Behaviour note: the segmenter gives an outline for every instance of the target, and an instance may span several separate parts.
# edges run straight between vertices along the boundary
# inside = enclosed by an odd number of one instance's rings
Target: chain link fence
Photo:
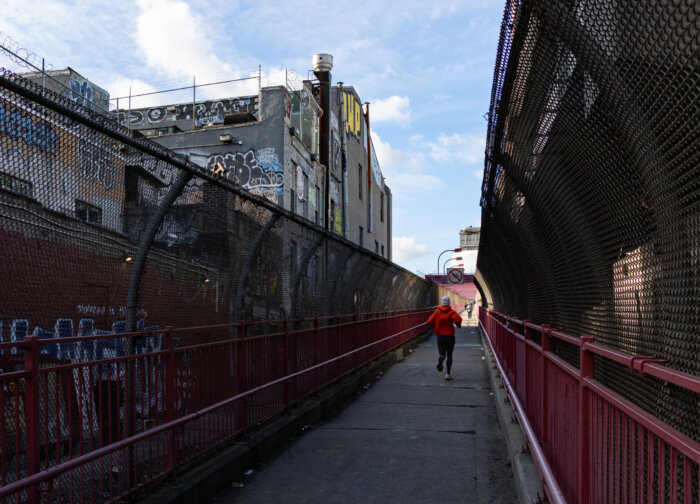
[[[104,330],[133,330],[140,326],[171,325],[176,327],[231,322],[397,309],[437,304],[431,284],[388,261],[330,233],[304,219],[246,191],[123,127],[102,109],[86,105],[68,92],[53,90],[42,73],[11,51],[0,47],[0,65],[4,66],[0,86],[0,220],[4,285],[0,297],[4,340],[41,330],[53,333]]]
[[[507,1],[501,32],[491,100],[482,199],[482,223],[478,270],[493,309],[536,323],[548,324],[571,334],[594,336],[596,341],[627,353],[661,359],[668,366],[695,376],[700,373],[700,254],[700,5],[697,1],[656,2],[540,1]],[[700,439],[700,397],[657,379],[628,378],[611,363],[596,365],[597,378],[695,440]],[[578,350],[561,342],[554,351],[578,367]]]
[[[81,454],[86,448],[65,448],[81,428],[76,410],[84,402],[95,402],[98,413],[92,421],[103,433],[95,446],[104,446],[125,435],[117,427],[127,422],[126,433],[135,432],[126,412],[134,411],[134,386],[150,397],[160,386],[155,380],[138,378],[139,365],[130,363],[129,356],[162,351],[164,327],[184,328],[249,321],[289,320],[289,330],[296,330],[294,319],[334,315],[399,310],[436,305],[443,289],[305,219],[247,191],[130,130],[89,82],[78,91],[79,75],[46,68],[44,62],[2,36],[6,46],[0,46],[0,254],[2,284],[0,290],[0,374],[4,373],[0,396],[5,409],[0,434],[2,452],[16,454],[0,471],[3,486],[27,474],[23,435],[27,420],[24,399],[24,378],[6,374],[25,369],[21,343],[29,334],[38,336],[43,397],[35,414],[44,432],[53,432],[51,439],[37,439],[43,454],[36,471]],[[97,367],[91,376],[45,368],[103,360],[112,362]],[[210,333],[193,330],[174,340],[176,347],[212,342]],[[106,337],[139,329],[150,335],[145,344],[136,338]],[[263,323],[248,325],[247,337],[270,329]],[[133,378],[129,389],[119,385],[125,375]],[[222,341],[236,338],[236,331],[217,336]]]

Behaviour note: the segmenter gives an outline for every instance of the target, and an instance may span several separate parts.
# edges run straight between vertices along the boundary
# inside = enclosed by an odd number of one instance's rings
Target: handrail
[[[566,500],[557,482],[553,472],[540,446],[539,441],[517,396],[513,387],[508,379],[500,361],[497,357],[492,341],[483,325],[481,321],[479,321],[481,328],[485,335],[497,366],[508,397],[512,404],[519,422],[522,427],[534,459],[539,469],[547,489],[549,490],[548,496],[553,504],[566,504]]]
[[[606,347],[599,343],[585,343],[586,349],[597,355],[601,356],[636,370],[641,374],[651,376],[685,388],[696,393],[700,393],[700,378],[681,371],[673,370],[658,363],[663,361],[642,355],[631,355]],[[578,347],[582,345],[579,338],[557,330],[551,330],[550,335],[554,338],[564,341]],[[504,316],[504,318],[516,325],[522,325],[538,332],[543,331],[543,326],[512,317]],[[488,309],[483,309],[493,313],[498,313]],[[496,322],[505,326],[501,321]]]
[[[344,352],[304,368],[238,393],[178,418],[170,419],[161,424],[137,433],[131,433],[126,437],[61,463],[42,471],[36,471],[24,478],[0,487],[0,498],[4,498],[22,490],[30,489],[30,501],[36,492],[51,491],[51,482],[48,489],[39,487],[43,482],[50,481],[62,474],[81,467],[92,461],[130,447],[164,433],[170,433],[192,421],[268,389],[281,385],[287,386],[289,382],[302,376],[311,374],[356,356],[361,356],[361,361],[356,361],[347,369],[339,365],[330,379],[335,380],[351,372],[359,366],[403,343],[405,338],[415,336],[428,329],[424,321]],[[145,354],[56,366],[45,369],[34,369],[34,376],[31,370],[11,373],[0,373],[0,379],[10,377],[35,377],[42,373],[53,373],[73,370],[77,367],[89,367],[101,364],[112,364],[138,358],[149,358],[156,355],[173,356],[176,350],[172,346],[173,331],[170,327],[156,333],[166,333],[169,337],[170,345],[163,351]],[[25,348],[25,357],[31,362],[36,362],[38,343],[36,336],[30,336],[22,344]],[[319,381],[294,400],[297,401],[326,385],[329,381]],[[418,309],[401,314],[408,323],[412,317],[428,313],[431,309]],[[241,344],[253,341],[255,337],[241,339],[237,337],[227,342],[231,344]],[[386,312],[378,312],[385,316],[370,321],[388,320],[399,315]],[[177,353],[184,353],[194,348],[182,347]],[[28,380],[27,389],[36,387],[36,383]],[[363,353],[374,348],[379,349],[379,353]],[[358,320],[355,324],[365,324],[371,320]],[[216,341],[209,344],[211,346],[219,345],[222,341]],[[56,344],[55,338],[48,341]],[[245,426],[238,433],[247,430]],[[34,439],[40,438],[34,433]],[[194,349],[202,347],[198,344]],[[175,468],[170,467],[170,473]],[[62,342],[70,338],[57,341]],[[308,330],[313,332],[316,328]],[[323,326],[331,328],[335,326]]]
[[[690,502],[692,489],[697,473],[692,471],[691,463],[700,464],[700,443],[646,411],[595,379],[594,368],[607,361],[626,366],[631,373],[658,378],[693,392],[700,392],[700,377],[681,372],[662,365],[660,360],[649,356],[628,355],[594,342],[590,335],[578,338],[557,330],[508,317],[488,309],[481,309],[479,315],[480,326],[492,351],[508,394],[527,438],[550,499],[558,499],[548,481],[555,475],[567,500],[587,504],[591,502],[618,500],[622,491],[639,492],[638,501],[646,491],[649,501],[657,497],[648,492],[663,494],[665,484],[674,502],[681,487],[685,502]],[[579,368],[554,355],[550,349],[553,338],[571,343],[579,349]],[[532,340],[532,331],[542,333],[541,345]],[[516,330],[516,325],[529,329],[524,339]],[[670,465],[663,465],[666,451],[670,453]],[[684,464],[678,464],[676,459],[681,456],[685,458]],[[503,321],[514,323],[512,330]],[[572,460],[571,455],[578,452],[578,458]],[[594,361],[593,356],[601,357],[601,361]],[[658,472],[659,480],[653,481]]]

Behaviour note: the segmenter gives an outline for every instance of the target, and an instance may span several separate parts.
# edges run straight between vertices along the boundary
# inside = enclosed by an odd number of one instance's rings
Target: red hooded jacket
[[[453,336],[455,332],[454,325],[461,328],[462,317],[449,306],[440,306],[429,318],[427,322],[438,336]]]

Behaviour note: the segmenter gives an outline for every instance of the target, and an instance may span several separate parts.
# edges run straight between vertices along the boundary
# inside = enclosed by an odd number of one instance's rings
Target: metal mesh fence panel
[[[429,283],[395,265],[263,199],[255,197],[161,147],[143,139],[134,139],[129,131],[107,118],[16,74],[6,73],[1,80],[0,103],[0,193],[3,272],[2,315],[6,339],[32,333],[52,337],[71,334],[126,330],[130,309],[136,315],[132,329],[158,325],[186,326],[230,322],[242,319],[257,320],[415,307],[436,302]],[[140,255],[143,259],[142,274],[133,273]],[[128,299],[136,278],[138,290]],[[23,329],[14,330],[20,320]]]
[[[496,310],[538,323],[550,324],[571,334],[595,336],[596,341],[628,353],[661,359],[670,367],[696,376],[700,371],[699,288],[698,281],[700,101],[700,5],[695,1],[660,2],[544,1],[507,1],[501,32],[491,100],[482,199],[482,225],[478,269]],[[700,439],[698,395],[654,380],[624,378],[611,365],[601,371],[601,380],[692,438]],[[557,351],[574,365],[578,356],[563,347]]]
[[[45,80],[46,76],[9,49],[0,46],[0,311],[0,373],[24,370],[24,350],[16,345],[30,335],[38,336],[40,382],[36,416],[39,454],[34,470],[43,470],[162,423],[165,413],[159,405],[163,394],[163,332],[166,325],[177,328],[266,321],[415,308],[436,305],[439,287],[263,198],[254,195],[119,124],[108,112]],[[160,440],[133,447],[94,462],[95,478],[81,481],[90,495],[112,499],[140,482],[127,463],[136,459],[145,467],[162,455]],[[3,486],[26,475],[25,445],[26,419],[22,390],[24,379],[7,378],[1,394],[5,410],[0,442],[3,453],[15,453],[0,471]],[[191,412],[221,397],[192,394],[192,377],[203,372],[194,366],[196,351],[178,352],[175,413]],[[190,331],[174,340],[175,348],[234,339],[237,331]],[[260,347],[258,369],[259,376],[281,356]],[[256,421],[277,410],[262,396],[250,407],[257,412]],[[69,494],[78,474],[65,473],[56,492]],[[268,332],[274,323],[248,325],[247,336]],[[227,346],[220,356],[221,374],[232,364]],[[160,477],[163,467],[150,464],[148,480]],[[140,337],[115,336],[140,329]],[[310,359],[298,354],[299,367]]]

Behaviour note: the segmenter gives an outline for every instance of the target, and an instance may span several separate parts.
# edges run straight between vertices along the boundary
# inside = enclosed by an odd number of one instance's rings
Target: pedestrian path
[[[360,502],[364,504],[415,503],[517,503],[515,486],[503,436],[500,430],[478,329],[469,326],[457,330],[451,381],[444,380],[444,373],[436,370],[438,354],[434,334],[404,359],[377,377],[353,403],[331,419],[313,426],[287,445],[279,454],[240,481],[232,482],[232,488],[217,497],[216,502],[237,503],[340,504]]]

